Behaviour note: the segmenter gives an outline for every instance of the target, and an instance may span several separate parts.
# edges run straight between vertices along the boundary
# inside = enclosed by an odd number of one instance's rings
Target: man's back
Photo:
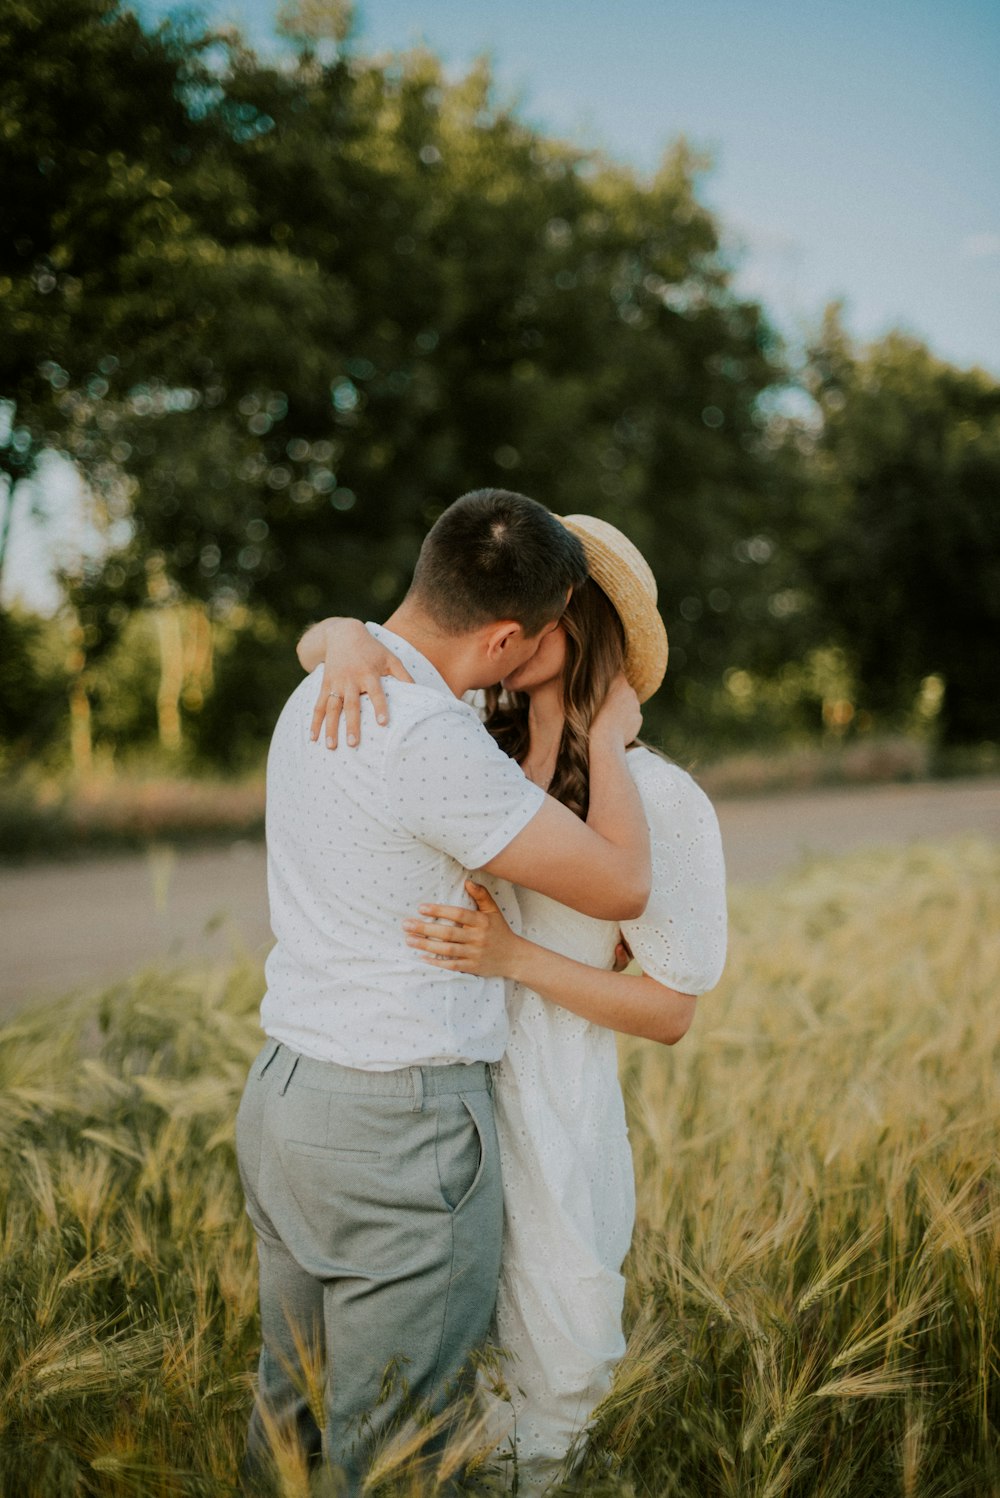
[[[390,728],[376,731],[373,720],[364,722],[359,748],[329,751],[308,736],[318,678],[308,677],[290,697],[275,729],[268,762],[267,797],[268,876],[272,924],[277,943],[267,961],[268,992],[261,1012],[266,1033],[305,1055],[363,1069],[384,1070],[417,1064],[499,1059],[507,1036],[502,980],[434,970],[407,946],[401,923],[426,901],[467,905],[463,883],[468,871],[491,859],[536,812],[543,798],[487,736],[473,711],[451,694],[431,664],[395,636],[415,684],[389,683]]]

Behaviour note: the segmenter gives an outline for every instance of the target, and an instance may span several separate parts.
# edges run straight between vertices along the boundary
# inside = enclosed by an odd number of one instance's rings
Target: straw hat
[[[609,597],[623,623],[626,643],[625,675],[641,703],[651,697],[660,686],[667,666],[668,644],[666,630],[657,608],[657,586],[649,565],[634,544],[619,530],[599,518],[587,515],[557,517],[583,544],[591,576]]]

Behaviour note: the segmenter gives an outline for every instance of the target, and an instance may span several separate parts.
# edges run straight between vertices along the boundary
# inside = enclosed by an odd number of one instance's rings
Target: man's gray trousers
[[[237,1118],[237,1159],[258,1244],[262,1338],[258,1396],[251,1421],[244,1477],[253,1481],[268,1465],[270,1429],[296,1434],[302,1448],[344,1469],[353,1492],[377,1443],[409,1400],[437,1412],[452,1395],[471,1351],[485,1340],[496,1297],[502,1230],[502,1193],[489,1070],[483,1063],[365,1072],[302,1057],[271,1040],[251,1068]],[[302,1369],[303,1348],[326,1369],[323,1431],[310,1411]]]

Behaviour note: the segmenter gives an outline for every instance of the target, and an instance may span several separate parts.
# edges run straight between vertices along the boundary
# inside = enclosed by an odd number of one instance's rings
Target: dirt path
[[[49,864],[0,870],[0,1020],[33,999],[113,981],[155,962],[179,963],[229,956],[234,950],[262,956],[270,945],[262,844],[242,842],[227,848],[174,852],[169,849],[63,865]],[[1000,838],[1000,778],[967,781],[829,790],[718,802],[731,882],[765,880],[793,865],[808,853],[845,851],[857,847],[946,837],[968,832]]]

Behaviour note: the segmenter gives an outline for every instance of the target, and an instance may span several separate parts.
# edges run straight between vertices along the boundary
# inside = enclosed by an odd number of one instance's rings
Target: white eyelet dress
[[[539,1494],[556,1476],[593,1410],[610,1386],[614,1366],[624,1353],[622,1264],[630,1244],[635,1212],[633,1168],[619,1083],[615,1032],[592,1024],[515,984],[509,1002],[511,1032],[505,1056],[494,1068],[494,1096],[501,1155],[506,1216],[495,1328],[509,1400],[483,1395],[498,1433],[498,1457],[516,1455],[520,1495]],[[717,983],[726,955],[725,873],[718,824],[709,800],[685,771],[640,747],[627,757],[650,822],[653,858],[651,899],[642,917],[621,927],[642,970],[681,993],[700,993]],[[612,968],[619,926],[579,914],[538,893],[517,888],[523,934],[533,941],[597,968]]]

